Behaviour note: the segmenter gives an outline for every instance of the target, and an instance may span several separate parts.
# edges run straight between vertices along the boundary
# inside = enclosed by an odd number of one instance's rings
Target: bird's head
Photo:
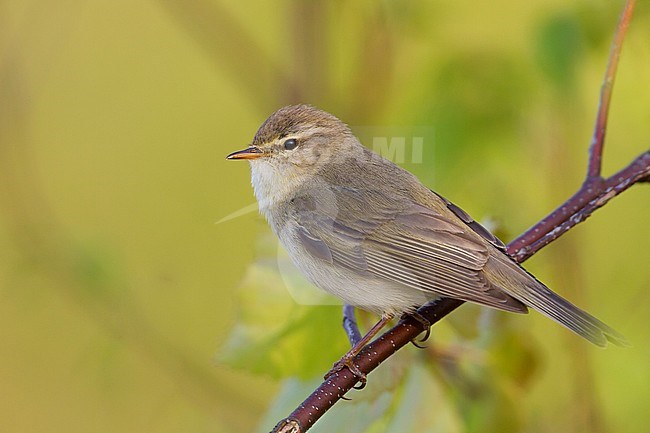
[[[231,153],[226,158],[230,160],[249,160],[251,167],[253,184],[258,201],[267,200],[272,201],[291,192],[298,185],[317,177],[320,170],[327,165],[341,162],[359,152],[363,152],[362,147],[347,125],[333,115],[309,105],[295,105],[284,107],[275,112],[261,125],[252,142],[247,148]]]

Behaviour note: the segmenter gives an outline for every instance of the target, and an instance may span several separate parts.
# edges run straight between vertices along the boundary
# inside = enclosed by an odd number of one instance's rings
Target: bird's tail
[[[508,294],[530,307],[552,319],[598,346],[604,347],[609,342],[619,346],[630,346],[624,336],[609,326],[555,293],[507,256],[503,255],[492,255],[489,259],[485,269],[493,282],[502,288]]]

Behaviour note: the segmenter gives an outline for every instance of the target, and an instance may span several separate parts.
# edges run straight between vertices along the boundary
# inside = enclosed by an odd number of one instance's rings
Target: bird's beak
[[[248,148],[230,153],[227,157],[228,160],[245,159],[251,160],[252,159],[256,159],[264,155],[263,154],[262,150],[257,147],[253,146],[249,146]]]

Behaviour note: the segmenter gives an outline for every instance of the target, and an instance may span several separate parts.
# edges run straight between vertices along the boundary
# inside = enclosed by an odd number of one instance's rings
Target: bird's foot
[[[421,324],[425,333],[422,338],[418,339],[411,340],[411,343],[415,346],[421,349],[425,348],[427,346],[422,345],[430,336],[432,323],[423,316],[417,312],[407,314]]]
[[[333,376],[337,374],[342,370],[346,368],[358,379],[358,384],[353,387],[353,388],[358,390],[363,389],[366,385],[367,381],[366,374],[362,372],[356,364],[354,364],[354,357],[357,355],[348,353],[333,365],[333,366],[330,370],[324,377],[325,381],[329,379]]]

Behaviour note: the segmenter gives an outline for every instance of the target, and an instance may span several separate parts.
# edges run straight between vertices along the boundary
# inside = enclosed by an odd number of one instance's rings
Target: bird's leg
[[[421,339],[417,340],[411,340],[411,343],[415,346],[421,349],[427,347],[420,344],[423,343],[429,338],[430,334],[431,327],[432,325],[430,321],[416,311],[412,312],[405,316],[409,316],[421,324],[424,329],[425,335]]]
[[[351,347],[353,347],[361,340],[362,336],[360,332],[355,313],[355,307],[346,303],[343,307],[343,322],[342,324],[348,338]]]
[[[366,376],[353,362],[354,359],[361,351],[379,332],[393,317],[394,315],[384,314],[378,322],[339,360],[334,365],[330,371],[325,376],[325,381],[343,369],[347,367],[350,372],[356,376],[361,384],[354,389],[362,389],[366,383]]]

